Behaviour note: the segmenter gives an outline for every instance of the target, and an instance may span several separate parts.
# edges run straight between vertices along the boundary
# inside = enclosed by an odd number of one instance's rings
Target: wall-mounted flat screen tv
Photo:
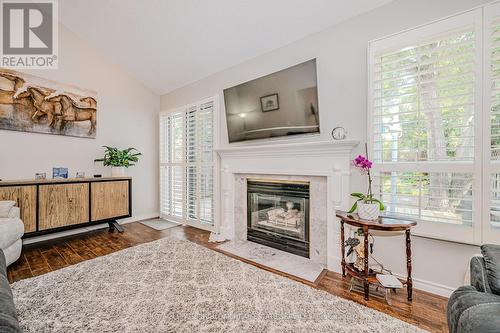
[[[319,119],[316,64],[316,59],[314,59],[268,75],[224,90],[225,107],[229,142],[233,142],[312,133],[319,133]]]

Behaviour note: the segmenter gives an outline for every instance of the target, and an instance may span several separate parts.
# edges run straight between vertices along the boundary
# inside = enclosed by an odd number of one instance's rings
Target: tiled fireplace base
[[[323,266],[308,259],[259,244],[247,241],[231,241],[220,245],[217,247],[221,250],[262,265],[303,279],[314,283],[323,270]]]

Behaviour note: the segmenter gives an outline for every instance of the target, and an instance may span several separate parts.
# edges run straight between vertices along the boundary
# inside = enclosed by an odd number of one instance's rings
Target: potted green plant
[[[353,166],[357,168],[361,173],[368,176],[368,189],[367,194],[356,192],[351,194],[351,196],[357,199],[349,211],[349,213],[353,213],[357,208],[357,212],[360,218],[368,220],[375,220],[379,218],[380,212],[384,210],[385,208],[382,202],[374,197],[372,191],[372,180],[370,170],[373,164],[367,157],[360,155],[352,161]]]
[[[111,177],[121,177],[125,176],[125,168],[135,165],[136,162],[138,162],[138,156],[142,155],[137,149],[133,148],[129,148],[122,150],[115,147],[103,146],[105,149],[105,153],[103,158],[95,159],[94,162],[103,162],[104,166],[111,166]]]

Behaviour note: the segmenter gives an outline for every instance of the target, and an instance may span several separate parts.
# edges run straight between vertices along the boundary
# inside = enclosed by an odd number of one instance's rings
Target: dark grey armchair
[[[496,245],[483,245],[481,248],[482,256],[477,256],[472,258],[470,263],[471,277],[471,286],[463,286],[454,291],[448,302],[447,315],[449,330],[452,333],[469,333],[500,332],[500,246]]]

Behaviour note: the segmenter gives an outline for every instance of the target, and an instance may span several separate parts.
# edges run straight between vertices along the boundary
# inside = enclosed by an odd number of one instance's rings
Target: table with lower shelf
[[[341,228],[341,254],[342,276],[345,277],[346,275],[359,279],[363,282],[364,290],[364,296],[365,300],[369,300],[369,285],[378,282],[376,278],[376,272],[370,271],[368,264],[369,258],[369,230],[388,231],[405,231],[406,249],[407,279],[401,282],[407,287],[408,302],[412,300],[412,281],[411,274],[412,270],[411,237],[410,229],[417,224],[415,221],[399,219],[390,217],[379,217],[379,219],[374,221],[360,219],[357,214],[353,214],[337,210],[336,215],[340,220]],[[345,245],[344,224],[351,225],[362,229],[364,236],[364,271],[359,271],[351,264],[347,264],[345,258]]]

